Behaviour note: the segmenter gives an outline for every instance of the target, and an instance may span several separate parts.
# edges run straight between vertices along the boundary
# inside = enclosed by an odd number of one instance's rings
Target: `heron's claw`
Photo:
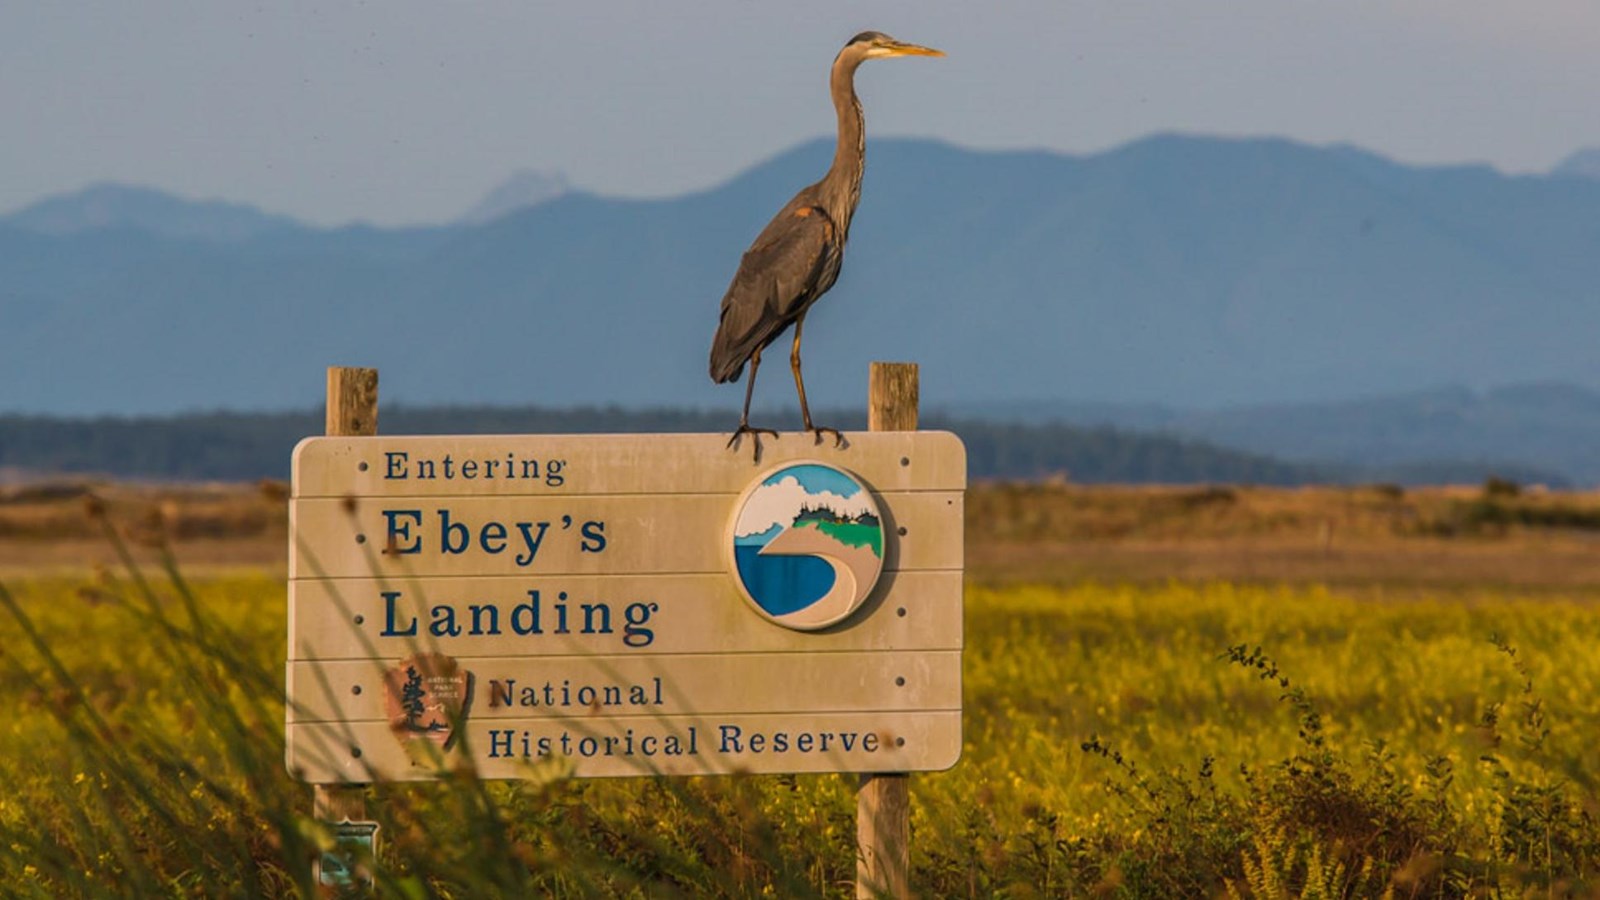
[[[842,432],[837,429],[821,426],[811,426],[807,429],[815,435],[814,444],[821,445],[824,434],[831,434],[834,439],[834,447],[838,449],[848,448],[849,443]]]
[[[730,449],[737,449],[742,437],[747,434],[751,435],[753,448],[753,462],[759,463],[761,455],[761,435],[769,435],[775,440],[780,439],[777,430],[760,428],[750,426],[746,423],[741,423],[731,436],[726,446]]]

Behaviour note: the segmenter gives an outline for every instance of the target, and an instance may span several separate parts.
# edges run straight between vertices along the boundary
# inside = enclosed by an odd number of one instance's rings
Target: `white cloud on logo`
[[[735,537],[742,537],[766,531],[776,524],[789,526],[802,506],[816,507],[824,505],[846,517],[873,510],[869,492],[864,490],[849,499],[830,492],[808,493],[796,477],[788,476],[773,484],[760,486],[750,495],[735,526]]]

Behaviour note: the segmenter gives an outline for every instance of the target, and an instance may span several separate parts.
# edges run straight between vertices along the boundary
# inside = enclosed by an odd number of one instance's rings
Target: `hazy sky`
[[[103,2],[0,0],[0,213],[101,179],[146,184],[188,196],[236,199],[319,223],[416,223],[451,219],[518,167],[562,171],[580,187],[618,195],[665,196],[715,184],[800,140],[831,132],[826,67],[848,36],[869,28],[948,50],[949,58],[871,62],[858,78],[871,134],[931,136],[972,147],[1098,151],[1156,131],[1288,136],[1315,143],[1350,142],[1408,162],[1488,162],[1508,171],[1542,171],[1581,145],[1600,145],[1600,1],[1578,0],[1021,0],[988,3],[905,0],[534,2],[530,0],[376,0],[344,3],[147,0]]]

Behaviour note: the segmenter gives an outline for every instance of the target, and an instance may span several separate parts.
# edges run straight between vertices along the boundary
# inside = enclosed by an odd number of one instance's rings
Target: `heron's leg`
[[[737,447],[743,435],[748,434],[752,435],[753,461],[760,462],[761,446],[760,442],[762,434],[770,435],[775,439],[779,438],[776,430],[751,427],[748,422],[749,409],[752,400],[754,384],[760,360],[761,348],[757,348],[751,357],[749,377],[741,419],[738,427],[730,438],[727,447],[731,449]]]
[[[741,430],[748,427],[748,416],[753,394],[753,389],[761,357],[761,348],[757,347],[753,354],[750,363],[750,372],[741,416],[740,425]]]
[[[820,444],[824,433],[832,434],[836,448],[846,446],[843,434],[836,429],[826,427],[814,426],[809,413],[801,371],[800,346],[804,314],[796,320],[794,338],[791,355],[791,366],[795,381],[805,430],[810,431],[815,435],[814,443]]]

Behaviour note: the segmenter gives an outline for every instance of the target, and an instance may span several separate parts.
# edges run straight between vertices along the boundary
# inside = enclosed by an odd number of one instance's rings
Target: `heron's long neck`
[[[847,231],[859,199],[865,159],[865,133],[863,112],[853,86],[855,64],[840,62],[833,67],[830,84],[838,120],[838,141],[832,165],[822,182],[824,201],[830,215],[841,228]]]

